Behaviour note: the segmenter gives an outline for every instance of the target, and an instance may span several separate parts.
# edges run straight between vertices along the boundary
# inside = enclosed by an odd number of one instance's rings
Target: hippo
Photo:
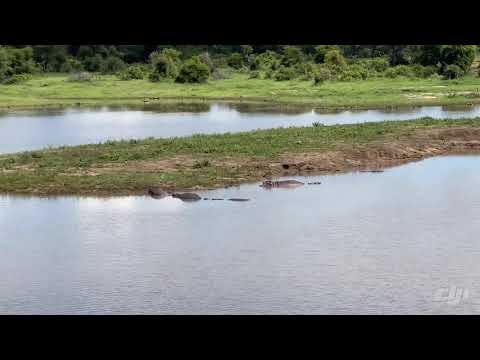
[[[241,202],[250,201],[250,199],[242,198],[230,198],[227,200],[237,202]]]
[[[383,173],[384,171],[385,170],[375,169],[373,170],[362,170],[359,172],[366,173]]]
[[[296,180],[292,180],[276,181],[266,180],[259,186],[266,188],[266,189],[279,188],[293,188],[298,187],[303,185],[305,184],[301,182]]]
[[[148,195],[149,195],[153,198],[157,199],[161,199],[166,197],[170,195],[165,191],[159,188],[149,188],[147,191]]]
[[[183,201],[189,201],[187,202],[193,201],[197,201],[202,199],[203,198],[194,193],[173,193],[172,196],[173,198],[177,198]]]

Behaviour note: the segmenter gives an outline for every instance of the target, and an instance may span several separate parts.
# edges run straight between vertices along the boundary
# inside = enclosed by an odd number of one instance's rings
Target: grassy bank
[[[191,85],[168,82],[153,83],[146,80],[122,81],[113,76],[101,76],[96,80],[89,82],[71,82],[67,75],[56,74],[52,75],[43,74],[23,83],[11,85],[0,85],[0,108],[82,105],[117,104],[143,104],[146,98],[151,103],[167,101],[183,101],[187,102],[217,100],[309,105],[321,108],[352,108],[357,107],[362,108],[427,105],[455,105],[480,103],[480,79],[476,77],[467,77],[457,80],[411,79],[384,79],[344,82],[328,82],[316,87],[311,81],[279,81],[259,79],[249,79],[245,74],[235,74],[230,78],[222,80],[211,80],[207,83]]]
[[[162,186],[167,189],[188,189],[221,187],[283,175],[328,173],[347,170],[389,166],[429,156],[457,152],[475,152],[479,149],[480,127],[480,118],[456,120],[435,120],[426,118],[412,121],[374,123],[265,130],[242,133],[218,135],[200,135],[184,138],[110,142],[103,144],[68,147],[0,156],[0,193],[45,194],[123,195],[143,193],[148,186]]]

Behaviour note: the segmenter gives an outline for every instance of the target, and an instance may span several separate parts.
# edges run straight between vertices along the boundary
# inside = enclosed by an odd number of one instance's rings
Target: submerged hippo
[[[276,181],[266,180],[259,186],[266,188],[266,189],[279,188],[293,188],[298,187],[303,185],[305,184],[301,182],[296,180],[290,180]]]
[[[157,199],[161,199],[166,197],[169,196],[169,193],[159,188],[149,188],[147,191],[148,195],[149,195],[153,198]]]
[[[383,173],[384,171],[385,170],[378,169],[375,169],[371,170],[362,170],[359,172],[366,173]]]
[[[230,198],[227,200],[237,202],[243,202],[248,201],[251,199],[243,198]]]
[[[173,193],[172,196],[173,198],[177,198],[183,201],[198,201],[202,199],[200,196],[194,193]]]

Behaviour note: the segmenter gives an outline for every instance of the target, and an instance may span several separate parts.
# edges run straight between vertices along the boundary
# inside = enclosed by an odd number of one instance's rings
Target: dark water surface
[[[434,158],[387,170],[383,173],[357,173],[296,179],[308,181],[323,181],[321,185],[308,185],[291,190],[279,189],[268,191],[255,184],[200,193],[204,197],[250,197],[250,202],[206,201],[186,203],[170,198],[155,200],[147,197],[95,198],[27,198],[0,195],[0,314],[94,314],[98,313],[129,314],[265,314],[383,314],[480,313],[480,158],[471,155]]]
[[[275,110],[244,105],[209,104],[201,104],[192,108],[188,106],[167,108],[152,106],[140,108],[113,107],[93,108],[72,108],[60,110],[45,110],[6,112],[0,113],[0,153],[8,153],[45,148],[50,146],[76,145],[103,142],[109,140],[130,139],[134,138],[187,136],[201,133],[205,134],[246,131],[260,129],[296,126],[311,126],[314,121],[327,125],[385,121],[383,120],[406,120],[429,116],[435,118],[455,118],[480,116],[480,106],[455,108],[437,107],[421,107],[409,109],[399,109],[392,111],[378,110],[354,111],[344,111],[333,113],[320,113],[310,110],[296,110],[285,108]]]

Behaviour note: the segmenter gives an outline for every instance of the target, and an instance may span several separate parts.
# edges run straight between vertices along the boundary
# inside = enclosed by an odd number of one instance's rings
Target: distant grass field
[[[249,79],[247,74],[235,74],[230,78],[222,80],[211,80],[205,84],[178,84],[171,82],[152,83],[147,80],[122,81],[113,76],[99,76],[97,80],[89,82],[71,82],[66,74],[42,74],[24,83],[11,85],[0,85],[0,107],[33,107],[40,106],[114,104],[143,104],[146,98],[149,102],[176,101],[194,102],[215,100],[298,104],[311,105],[315,107],[336,108],[363,108],[432,105],[455,105],[480,103],[480,78],[471,76],[456,80],[410,79],[384,79],[344,82],[327,82],[319,86],[314,86],[312,81],[279,81],[259,79]]]
[[[282,157],[295,158],[296,154],[322,155],[329,151],[354,151],[355,158],[361,153],[371,156],[373,160],[385,153],[393,143],[397,143],[398,154],[387,155],[387,159],[400,160],[405,159],[404,149],[412,149],[421,138],[411,138],[426,131],[456,128],[461,136],[477,139],[480,128],[480,119],[438,120],[426,118],[418,120],[329,126],[318,126],[265,130],[231,134],[211,135],[199,135],[183,138],[137,140],[110,142],[102,144],[67,147],[0,156],[0,193],[47,194],[120,195],[143,193],[148,186],[161,186],[172,189],[202,188],[232,185],[263,178]],[[319,168],[337,159],[333,158],[327,161],[316,159]],[[448,136],[435,141],[442,146],[449,140]],[[387,148],[375,148],[379,143],[385,144]],[[427,142],[432,139],[429,135],[423,138]],[[413,157],[417,156],[417,150],[412,150]],[[344,158],[344,154],[340,154],[337,160]]]

